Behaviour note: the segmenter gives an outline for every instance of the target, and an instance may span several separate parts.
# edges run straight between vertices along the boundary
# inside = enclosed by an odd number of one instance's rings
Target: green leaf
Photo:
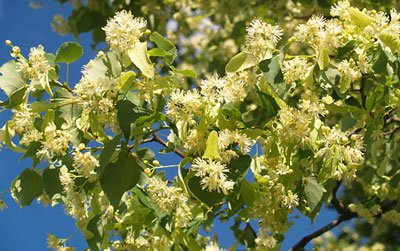
[[[177,55],[177,50],[174,44],[170,42],[170,41],[166,39],[160,34],[156,32],[153,32],[150,36],[150,40],[155,43],[158,47],[158,48],[162,50],[167,54],[165,57],[166,63],[171,65]]]
[[[120,88],[121,86],[121,91],[126,92],[124,91],[128,91],[134,89],[135,85],[134,80],[136,77],[136,73],[133,71],[129,71],[122,74],[121,79],[120,83],[119,81]]]
[[[176,68],[171,65],[170,67],[171,67],[174,73],[177,73],[182,74],[189,77],[195,78],[197,77],[197,73],[193,70],[180,70],[174,69]]]
[[[29,108],[30,108],[32,112],[39,113],[45,111],[54,107],[54,103],[47,103],[47,104],[43,101],[39,101],[31,103]]]
[[[59,167],[49,166],[48,166],[44,169],[43,174],[43,182],[45,191],[47,195],[51,198],[56,194],[59,194],[63,192],[63,187],[59,179]]]
[[[307,201],[307,204],[309,208],[310,208],[312,212],[316,207],[322,198],[324,193],[326,190],[323,185],[318,183],[316,178],[312,176],[311,176],[304,179],[304,190]]]
[[[195,176],[191,178],[187,181],[188,187],[192,194],[196,196],[200,201],[207,205],[211,207],[216,204],[222,201],[225,196],[223,193],[218,193],[217,191],[213,191],[203,190],[202,187],[201,182],[201,178],[196,176]]]
[[[42,177],[37,173],[31,169],[27,168],[11,183],[11,192],[12,196],[17,203],[22,207],[30,204],[35,198],[43,193],[43,186],[44,188]]]
[[[41,147],[43,145],[39,142],[35,141],[36,142],[31,142],[27,148],[26,147],[26,151],[20,159],[19,161],[25,158],[26,158],[30,157],[32,159],[33,163],[33,167],[37,167],[35,166],[41,161],[39,157],[36,154]]]
[[[91,61],[90,67],[87,70],[87,72],[86,77],[92,81],[96,81],[101,78],[104,78],[105,76],[110,77],[116,78],[120,77],[122,71],[122,67],[120,62],[119,60],[119,56],[117,55],[113,52],[109,52]]]
[[[79,44],[75,42],[64,42],[58,49],[56,53],[55,63],[71,63],[75,61],[80,58],[83,54],[83,50],[80,44]]]
[[[252,207],[257,195],[255,190],[251,185],[246,179],[243,179],[241,185],[240,189],[240,193],[247,206],[248,207]]]
[[[387,67],[388,62],[388,58],[384,50],[379,46],[377,50],[375,51],[374,52],[372,56],[373,56],[371,61],[372,67],[373,72],[377,74],[383,75],[387,75],[388,74]]]
[[[206,149],[204,154],[202,158],[206,158],[214,160],[215,159],[220,159],[218,143],[218,134],[216,131],[212,131],[209,135],[207,140],[206,143]]]
[[[93,134],[98,141],[102,142],[108,139],[107,135],[104,130],[103,126],[98,120],[96,115],[92,112],[90,112],[89,115],[90,127],[92,131]]]
[[[134,44],[133,48],[128,51],[128,55],[131,60],[135,65],[145,76],[149,78],[153,78],[154,76],[154,70],[155,70],[153,65],[149,58],[147,51],[147,42],[138,42]]]
[[[358,112],[362,112],[362,108],[361,110],[359,107],[348,105],[336,105],[332,103],[333,104],[327,104],[325,105],[326,109],[332,112],[339,113],[349,113]]]
[[[126,140],[129,141],[129,140],[132,135],[131,134],[131,129],[136,126],[135,125],[134,123],[140,118],[151,114],[147,109],[137,106],[131,102],[127,100],[122,100],[118,101],[116,106],[117,112],[117,117]]]
[[[10,61],[0,66],[0,88],[5,92],[9,99],[1,104],[11,108],[22,103],[26,92],[25,81],[23,73],[16,70],[18,69],[16,61]]]
[[[347,56],[351,53],[355,51],[354,50],[357,44],[355,40],[352,40],[346,44],[342,47],[339,47],[337,50],[337,58],[343,58]]]
[[[15,152],[22,153],[24,153],[26,150],[18,146],[11,141],[11,139],[14,135],[11,131],[9,127],[9,121],[7,121],[5,125],[4,132],[4,141],[7,145],[9,149]]]
[[[52,109],[48,109],[50,110],[47,110],[46,114],[45,114],[41,128],[41,131],[44,132],[45,128],[52,122],[54,122],[55,116],[55,111]]]
[[[242,121],[242,115],[238,109],[233,106],[228,104],[224,104],[222,108],[220,110],[221,114],[225,116],[227,118],[225,119],[233,118],[238,121]]]
[[[271,84],[276,84],[281,83],[284,81],[283,76],[280,65],[280,57],[281,56],[277,55],[269,59],[264,60],[259,63],[259,66],[261,70],[264,74],[266,81]]]
[[[117,145],[120,144],[121,134],[120,134],[118,135],[117,135],[111,140],[104,145],[104,149],[102,151],[99,157],[99,164],[100,166],[98,170],[98,173],[101,177],[101,175],[110,161],[111,158],[116,149]]]
[[[352,22],[357,25],[363,28],[367,27],[369,25],[375,21],[374,18],[373,18],[366,14],[362,12],[358,9],[353,7],[349,7],[351,8],[348,8],[348,12],[350,15]]]
[[[125,146],[123,146],[116,162],[117,163],[109,163],[101,176],[100,181],[102,187],[108,199],[115,209],[117,209],[119,205],[122,195],[127,191],[135,186],[139,180],[140,176],[141,170],[136,158],[132,156],[129,149]]]
[[[379,39],[387,46],[390,48],[393,53],[395,53],[399,51],[400,45],[400,40],[396,37],[390,34],[386,33],[383,33],[379,35]]]
[[[262,126],[277,115],[280,108],[276,101],[276,99],[270,95],[264,93],[259,91],[257,91],[257,93],[258,99],[260,103],[260,107],[248,113],[243,114],[243,120],[244,122],[247,127],[251,127],[257,125]]]
[[[233,73],[244,70],[251,67],[256,65],[257,64],[257,60],[251,55],[243,51],[232,57],[228,63],[225,67],[225,71],[228,73]]]
[[[77,104],[73,103],[71,105],[71,99],[73,96],[71,93],[66,90],[62,88],[57,88],[59,89],[56,89],[52,97],[52,101],[56,104],[61,106],[57,109],[55,109],[56,113],[56,118],[60,117],[66,121],[68,123],[69,123],[73,124],[78,117],[79,117],[81,113],[81,109]]]
[[[102,220],[102,216],[103,215],[99,214],[95,216],[88,222],[86,229],[86,230],[91,232],[92,233],[91,238],[86,239],[87,242],[90,248],[90,250],[96,251],[100,251],[101,249],[101,245],[103,241],[104,233]]]
[[[153,110],[156,112],[161,112],[163,111],[166,104],[166,100],[163,94],[156,94],[153,94],[153,100],[152,98],[153,104]]]
[[[238,186],[242,180],[245,176],[250,166],[251,161],[251,157],[250,156],[246,154],[247,155],[242,155],[238,158],[235,158],[230,161],[228,165],[229,172],[227,175],[230,180],[239,181]]]
[[[265,117],[265,122],[274,117],[277,115],[280,108],[276,101],[275,100],[272,96],[259,91],[258,90],[257,95],[259,99],[263,114]]]
[[[316,56],[319,68],[321,69],[319,70],[324,70],[329,65],[330,61],[329,54],[327,49],[319,49],[316,54]]]
[[[168,53],[166,51],[159,48],[154,48],[148,51],[148,53],[149,56],[156,56],[163,57],[168,55]]]

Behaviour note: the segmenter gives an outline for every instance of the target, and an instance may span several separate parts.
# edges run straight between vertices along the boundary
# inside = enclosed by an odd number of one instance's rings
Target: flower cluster
[[[283,34],[283,32],[279,25],[272,25],[258,19],[253,19],[250,25],[246,30],[247,31],[246,38],[246,52],[251,55],[259,61],[263,59],[271,52],[267,50],[273,50]]]
[[[37,152],[37,156],[41,158],[46,157],[50,160],[54,155],[61,156],[66,154],[69,147],[69,143],[72,139],[72,135],[67,131],[68,127],[67,124],[63,124],[61,127],[62,130],[58,130],[54,122],[50,122],[44,129],[44,140],[40,143],[42,143],[42,148]]]
[[[106,34],[106,40],[112,50],[116,52],[123,52],[127,51],[132,48],[133,48],[134,44],[138,42],[140,37],[142,36],[146,28],[147,22],[142,18],[134,17],[130,11],[123,10],[117,13],[113,18],[108,20],[107,25],[103,29]]]
[[[252,140],[244,134],[239,132],[238,130],[234,130],[234,131],[227,129],[225,129],[219,132],[218,141],[219,146],[220,150],[224,150],[225,149],[230,145],[234,143],[237,143],[243,154],[250,152],[251,148],[254,144],[253,140]]]
[[[97,175],[95,171],[95,168],[99,166],[99,161],[89,152],[82,153],[82,152],[78,150],[73,153],[74,157],[74,167],[78,174],[82,175],[83,177],[88,178],[88,181],[91,182],[95,181],[97,177]]]
[[[29,77],[35,80],[39,80],[41,81],[48,82],[48,74],[49,72],[52,68],[49,64],[47,59],[45,55],[44,47],[41,45],[37,46],[39,47],[32,47],[29,54],[29,61],[22,57],[18,59],[18,63],[20,71],[24,73]]]
[[[169,212],[175,212],[175,222],[177,227],[187,227],[189,222],[191,219],[191,215],[189,206],[187,204],[188,199],[183,193],[182,189],[177,187],[171,186],[167,186],[167,181],[163,181],[159,178],[153,177],[149,179],[149,184],[146,189],[151,199],[161,210]]]
[[[191,169],[195,172],[195,176],[200,177],[201,181],[202,189],[204,190],[221,192],[221,190],[223,194],[228,194],[230,189],[232,191],[235,182],[228,180],[226,173],[230,170],[222,163],[211,160],[207,160],[199,158],[196,158],[193,162]]]
[[[96,115],[100,123],[106,123],[110,125],[111,129],[115,131],[119,126],[117,118],[117,112],[115,108],[115,104],[114,100],[118,92],[119,87],[116,80],[108,77],[96,77],[91,76],[88,72],[92,66],[93,62],[89,62],[85,67],[83,72],[83,76],[78,84],[76,84],[74,88],[74,92],[76,95],[75,99],[76,99],[78,105],[82,107],[87,114],[92,113]]]
[[[374,216],[379,215],[377,214],[381,213],[381,209],[379,205],[375,205],[368,209],[364,205],[359,202],[358,202],[354,204],[351,204],[348,206],[351,211],[357,213],[358,216],[363,218],[367,220],[370,224],[373,224],[375,221]]]
[[[27,146],[31,143],[36,141],[40,141],[42,139],[43,135],[39,130],[37,130],[33,123],[34,115],[29,108],[25,107],[21,107],[23,108],[19,110],[14,110],[14,115],[12,120],[11,125],[15,132],[19,134],[23,134],[22,138],[20,140],[20,144],[26,146]]]

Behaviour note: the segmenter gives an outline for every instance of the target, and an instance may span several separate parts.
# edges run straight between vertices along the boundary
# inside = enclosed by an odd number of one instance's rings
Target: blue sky
[[[13,44],[20,47],[24,55],[28,54],[30,48],[42,44],[47,52],[55,53],[58,47],[65,41],[75,41],[71,35],[61,36],[51,30],[50,23],[54,14],[61,13],[67,16],[70,11],[69,7],[62,9],[56,1],[43,1],[45,7],[37,10],[30,8],[28,0],[0,0],[0,65],[12,59],[9,54],[10,48],[3,43],[7,39],[11,40]],[[69,216],[65,215],[61,206],[51,207],[45,207],[33,201],[31,206],[20,209],[8,193],[4,198],[9,208],[0,212],[0,250],[12,251],[31,250],[48,250],[46,242],[47,233],[51,233],[61,238],[65,238],[76,231],[74,219]],[[4,148],[0,153],[0,191],[8,189],[12,181],[16,177],[26,168],[31,167],[31,160],[18,161],[21,155]],[[333,220],[337,216],[333,211],[324,210],[312,227],[309,219],[304,217],[295,220],[295,224],[287,235],[282,250],[287,250],[303,237]],[[88,33],[80,36],[84,52],[84,56],[70,66],[70,78],[72,83],[79,81],[81,67],[97,54],[90,49],[91,37]],[[216,229],[221,244],[225,249],[235,242],[227,225],[216,223]],[[86,243],[83,238],[82,234],[78,233],[71,239],[70,244],[80,250],[87,248]],[[163,165],[173,164],[180,160],[168,155],[163,155],[158,158]],[[11,112],[0,112],[0,127],[10,118]],[[149,146],[156,151],[161,148],[154,144]],[[5,96],[0,93],[0,100],[4,100]]]

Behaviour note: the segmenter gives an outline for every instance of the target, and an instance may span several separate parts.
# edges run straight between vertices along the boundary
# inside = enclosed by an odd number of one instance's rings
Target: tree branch
[[[157,135],[155,134],[153,134],[153,140],[151,140],[157,142],[161,144],[165,147],[167,148],[167,143]],[[184,158],[184,156],[183,152],[180,151],[174,148],[174,153],[175,153],[181,157],[182,158]]]
[[[341,222],[346,221],[356,216],[348,215],[340,215],[339,217],[327,225],[323,227],[309,235],[308,235],[301,239],[298,243],[294,245],[292,249],[288,250],[291,251],[300,250],[300,249],[305,247],[307,244],[309,242],[316,237],[317,237],[335,227],[341,223]]]

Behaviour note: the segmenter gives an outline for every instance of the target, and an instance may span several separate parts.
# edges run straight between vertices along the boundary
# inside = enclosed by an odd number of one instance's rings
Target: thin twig
[[[153,134],[153,137],[154,141],[159,143],[166,147],[168,147],[166,142],[157,135],[155,134]],[[183,158],[184,158],[184,156],[183,152],[180,151],[174,148],[174,150],[173,151],[178,155]]]
[[[384,136],[389,135],[396,133],[400,128],[400,126],[398,126],[389,131],[388,132],[384,132],[383,135],[386,135]]]
[[[360,91],[361,99],[361,104],[363,108],[366,108],[366,96],[364,91],[365,87],[365,78],[364,75],[361,79],[361,83],[359,91]]]

